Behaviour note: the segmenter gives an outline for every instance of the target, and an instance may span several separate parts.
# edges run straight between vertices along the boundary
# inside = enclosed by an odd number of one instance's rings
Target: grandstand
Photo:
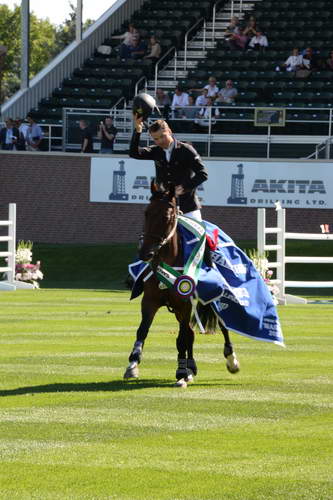
[[[326,70],[323,64],[333,46],[333,6],[330,1],[316,1],[315,8],[312,0],[288,0],[280,2],[276,0],[193,0],[178,2],[171,0],[130,0],[117,2],[92,26],[86,31],[80,44],[74,42],[32,81],[29,89],[14,96],[2,108],[3,116],[23,116],[30,110],[38,122],[48,129],[50,150],[75,150],[75,131],[69,132],[67,127],[75,129],[80,115],[89,113],[93,125],[104,113],[112,113],[120,133],[118,137],[118,150],[126,152],[131,131],[130,105],[133,94],[143,89],[153,94],[159,86],[171,94],[178,83],[186,89],[203,87],[210,76],[216,76],[219,88],[228,79],[232,79],[238,91],[237,103],[222,107],[219,119],[205,133],[194,131],[184,134],[184,120],[173,120],[172,127],[185,139],[192,141],[202,153],[208,156],[281,157],[330,157],[333,85],[332,72]],[[243,23],[250,15],[254,15],[260,28],[268,34],[269,46],[264,52],[232,50],[224,40],[225,29],[232,15],[237,15]],[[119,41],[110,37],[124,32],[130,21],[137,26],[143,39],[155,34],[162,45],[162,53],[155,69],[148,60],[123,60],[119,58]],[[315,50],[319,65],[307,78],[296,78],[293,72],[275,71],[287,58],[294,46],[304,49],[309,46]],[[256,127],[254,121],[254,109],[264,107],[286,108],[286,124],[271,131],[269,127]],[[111,55],[102,55],[98,49],[102,44],[111,48]]]

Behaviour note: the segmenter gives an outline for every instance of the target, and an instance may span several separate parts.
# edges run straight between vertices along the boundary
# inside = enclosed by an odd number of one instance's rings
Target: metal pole
[[[184,70],[186,70],[187,60],[187,48],[188,38],[188,34],[187,32],[185,36],[184,47]]]
[[[267,142],[267,156],[266,156],[269,160],[270,156],[270,149],[271,133],[271,127],[272,126],[268,125]]]
[[[215,39],[215,30],[216,14],[216,4],[215,2],[213,9],[213,19],[212,36],[212,40],[214,43]]]
[[[330,158],[330,154],[331,138],[328,138],[325,143],[325,159],[329,159]]]
[[[208,158],[209,156],[210,158],[211,144],[211,127],[212,109],[213,108],[209,107],[209,118],[208,135],[207,153]]]
[[[333,109],[331,108],[330,107],[329,114],[329,125],[328,134],[330,138],[332,135],[332,117]]]
[[[77,0],[76,13],[76,42],[79,43],[82,39],[82,16],[83,4],[83,0]]]
[[[174,63],[174,79],[176,82],[177,78],[177,50],[175,50]]]
[[[231,17],[233,17],[234,13],[234,0],[231,0]]]
[[[204,21],[204,25],[203,40],[203,50],[205,49],[206,43],[206,18]]]
[[[21,3],[21,83],[20,87],[22,91],[29,88],[29,45],[30,23],[30,0],[22,0]]]

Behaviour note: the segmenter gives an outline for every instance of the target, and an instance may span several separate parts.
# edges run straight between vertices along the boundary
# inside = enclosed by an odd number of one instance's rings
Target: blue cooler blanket
[[[199,301],[205,304],[210,304],[221,323],[228,329],[240,334],[259,340],[275,343],[284,346],[283,336],[278,316],[271,294],[262,277],[246,254],[236,246],[232,239],[219,228],[213,224],[203,220],[208,237],[213,243],[211,253],[214,267],[209,267],[203,262],[200,272],[196,290]],[[150,272],[150,265],[141,261],[137,261],[129,265],[129,271],[135,282],[132,292],[131,299],[135,298],[143,292],[143,282],[147,277],[146,269]],[[184,262],[186,262],[198,240],[193,237],[193,233],[179,224],[177,229],[181,237],[183,246]]]

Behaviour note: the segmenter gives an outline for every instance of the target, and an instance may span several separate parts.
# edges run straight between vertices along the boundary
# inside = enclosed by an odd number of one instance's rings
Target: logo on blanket
[[[190,276],[186,275],[182,275],[178,277],[177,277],[174,283],[174,288],[177,294],[182,298],[187,299],[194,294],[196,286],[195,287],[195,282]]]

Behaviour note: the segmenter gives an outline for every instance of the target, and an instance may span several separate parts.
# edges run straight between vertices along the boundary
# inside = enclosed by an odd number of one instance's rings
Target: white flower
[[[32,259],[32,251],[28,248],[18,248],[16,254],[16,262],[21,263],[30,263]]]

